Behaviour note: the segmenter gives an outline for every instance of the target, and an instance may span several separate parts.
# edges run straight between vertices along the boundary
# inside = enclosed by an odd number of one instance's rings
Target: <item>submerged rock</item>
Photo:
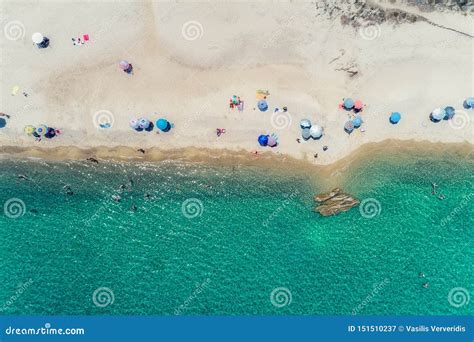
[[[318,194],[320,195],[315,196],[315,200],[319,205],[314,210],[319,213],[323,216],[327,216],[336,215],[342,212],[347,211],[353,207],[358,205],[360,202],[359,200],[344,192],[339,188],[335,188],[329,192]]]

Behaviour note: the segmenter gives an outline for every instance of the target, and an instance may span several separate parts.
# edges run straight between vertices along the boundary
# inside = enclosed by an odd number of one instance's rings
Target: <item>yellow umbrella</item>
[[[30,125],[26,126],[25,125],[24,131],[27,135],[31,135],[35,132],[36,128],[34,126]]]

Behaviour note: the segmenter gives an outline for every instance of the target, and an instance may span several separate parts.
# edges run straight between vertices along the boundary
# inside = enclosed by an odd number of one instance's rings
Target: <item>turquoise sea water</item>
[[[0,314],[82,315],[125,314],[203,315],[242,314],[364,315],[473,314],[474,279],[473,218],[473,160],[465,156],[420,154],[416,155],[378,156],[343,171],[342,188],[368,203],[362,213],[358,207],[338,216],[325,218],[314,212],[313,195],[329,190],[322,175],[264,170],[250,166],[219,167],[171,162],[151,164],[87,163],[78,162],[58,163],[40,161],[0,160],[0,204],[6,205],[0,216]],[[447,197],[442,201],[430,193],[433,180],[439,185],[439,191]],[[67,183],[75,195],[67,195],[64,187]],[[111,195],[121,195],[122,201],[115,203]],[[27,174],[28,180],[18,179],[17,174]]]

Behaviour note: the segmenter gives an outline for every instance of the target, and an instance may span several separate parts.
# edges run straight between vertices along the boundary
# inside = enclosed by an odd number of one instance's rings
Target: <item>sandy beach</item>
[[[398,2],[367,2],[361,9],[360,4],[335,5],[330,2],[269,3],[186,3],[139,1],[129,2],[77,2],[64,4],[58,1],[4,1],[1,5],[3,35],[1,41],[1,92],[0,111],[11,116],[5,127],[0,129],[0,144],[4,153],[22,150],[22,155],[36,156],[38,149],[47,149],[43,154],[57,153],[64,158],[83,155],[76,150],[96,148],[109,151],[104,158],[114,154],[135,156],[137,148],[152,149],[163,156],[169,151],[199,151],[218,156],[221,151],[249,152],[257,150],[309,161],[314,164],[332,164],[358,150],[358,154],[370,153],[367,143],[394,144],[399,141],[432,143],[434,147],[449,143],[474,144],[473,123],[474,111],[462,108],[462,100],[474,94],[473,69],[474,28],[472,10],[425,10]],[[349,114],[337,106],[346,97],[362,100],[366,105],[361,113],[364,131],[357,130],[349,136],[342,130]],[[162,116],[175,125],[169,133],[137,132],[129,128],[129,119],[144,116],[154,121]],[[40,124],[60,129],[64,134],[38,142],[23,132],[25,126]],[[325,128],[321,140],[295,141],[301,137],[299,123],[304,117]],[[449,106],[456,108],[454,120],[433,123],[428,118],[433,108]],[[278,134],[279,144],[276,148],[260,147],[256,141],[259,134]],[[39,49],[31,42],[31,35],[39,31],[52,41],[47,49]],[[268,90],[268,112],[258,111],[256,93],[258,89]],[[229,99],[234,95],[240,96],[246,105],[242,112],[229,108]],[[123,58],[134,65],[133,76],[122,72],[118,64]],[[81,46],[74,46],[71,39],[88,33],[90,40]],[[388,118],[392,111],[403,113],[398,125],[390,124]],[[98,123],[105,119],[111,122],[111,128],[100,128]],[[226,133],[217,138],[215,128],[226,128]],[[19,86],[18,92],[12,96],[14,86]]]

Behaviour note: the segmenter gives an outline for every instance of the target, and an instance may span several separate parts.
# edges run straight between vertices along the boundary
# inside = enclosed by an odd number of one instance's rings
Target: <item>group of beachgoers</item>
[[[37,142],[39,142],[44,138],[51,139],[63,133],[62,132],[61,130],[46,126],[46,125],[42,124],[36,127],[31,125],[29,125],[25,126],[24,131],[28,136],[30,136],[34,137]]]

